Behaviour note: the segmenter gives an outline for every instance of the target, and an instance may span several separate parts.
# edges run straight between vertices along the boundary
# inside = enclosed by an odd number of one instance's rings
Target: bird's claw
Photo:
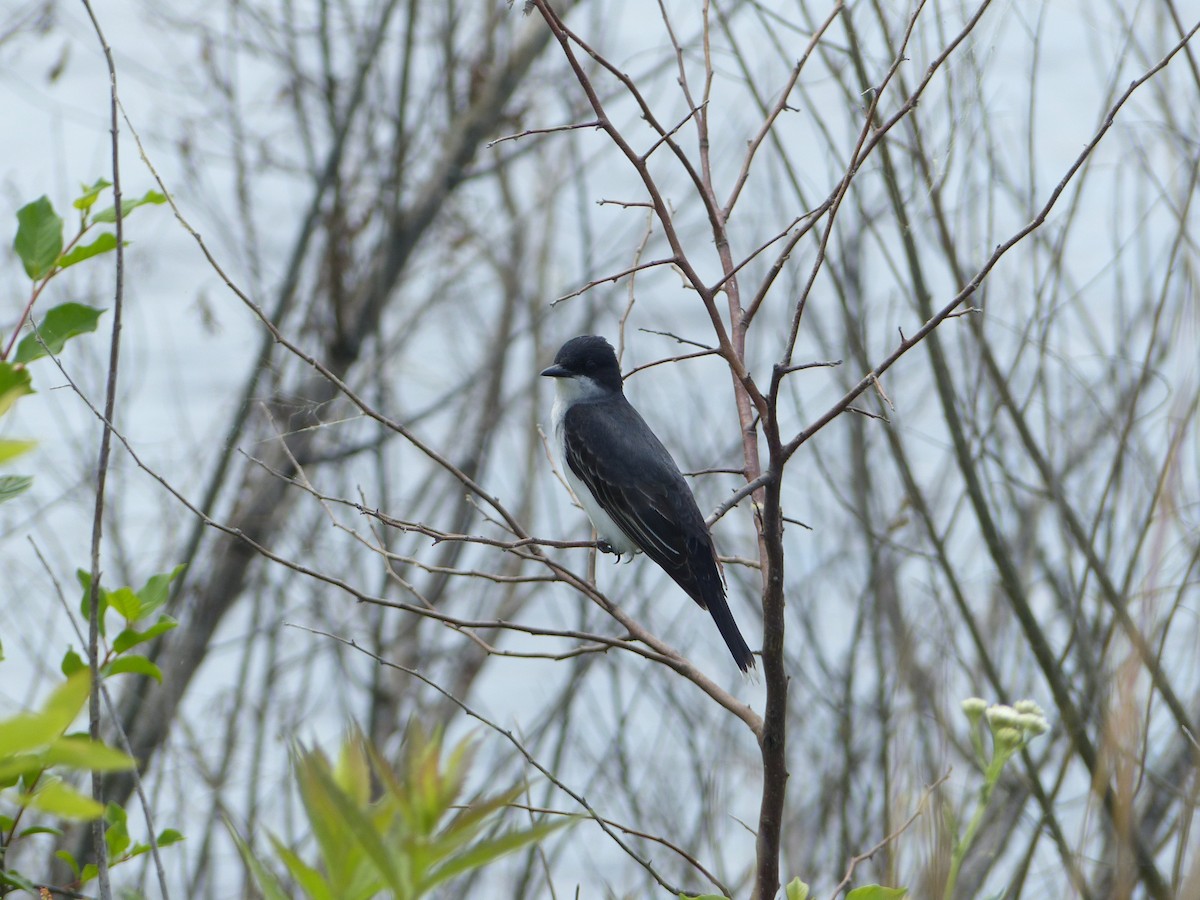
[[[606,541],[600,540],[602,541],[597,541],[597,548],[601,553],[610,554],[617,556],[615,562],[619,563],[621,561],[622,553]]]

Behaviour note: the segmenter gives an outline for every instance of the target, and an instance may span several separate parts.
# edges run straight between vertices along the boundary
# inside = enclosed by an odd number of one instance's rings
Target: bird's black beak
[[[541,371],[540,376],[556,378],[571,377],[572,373],[559,364],[555,364]]]

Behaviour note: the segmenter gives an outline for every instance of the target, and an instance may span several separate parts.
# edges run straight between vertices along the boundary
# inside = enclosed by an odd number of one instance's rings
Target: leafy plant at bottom
[[[359,731],[346,739],[335,766],[320,750],[295,750],[292,769],[319,858],[308,862],[272,834],[269,842],[287,874],[282,879],[230,828],[247,865],[265,897],[274,900],[303,896],[318,900],[366,900],[382,896],[394,900],[416,900],[434,888],[548,836],[571,819],[497,831],[501,814],[525,791],[521,784],[492,795],[459,803],[470,768],[472,745],[466,739],[444,753],[441,734],[428,735],[414,724],[406,737],[404,757],[393,769]],[[372,800],[372,783],[380,786]]]
[[[60,665],[66,680],[52,692],[39,711],[22,713],[0,722],[0,897],[15,889],[36,892],[37,886],[28,876],[8,869],[4,863],[12,846],[21,839],[40,833],[61,834],[57,827],[26,821],[31,813],[77,822],[105,818],[110,867],[150,851],[150,845],[132,841],[126,826],[126,811],[113,803],[106,807],[67,784],[57,773],[63,770],[112,772],[134,768],[132,757],[84,735],[65,734],[90,696],[89,666],[75,649],[68,649]],[[108,612],[116,612],[124,625],[98,663],[101,680],[122,673],[144,674],[161,681],[161,671],[147,658],[130,651],[176,626],[175,619],[157,613],[167,603],[169,584],[184,568],[180,565],[170,571],[153,575],[139,591],[126,587],[98,590],[101,633],[107,635]],[[95,864],[82,864],[62,849],[56,854],[75,873],[74,887],[85,885],[97,875]],[[90,612],[90,574],[80,570],[79,577],[83,590],[81,609],[85,620]],[[183,840],[177,831],[167,828],[156,837],[159,847]],[[147,626],[145,621],[157,615],[157,619]]]
[[[135,761],[126,754],[84,735],[67,734],[67,730],[83,708],[90,691],[90,673],[84,669],[70,676],[52,692],[37,711],[25,712],[0,721],[0,897],[16,889],[34,892],[36,887],[27,876],[7,868],[3,863],[16,841],[41,833],[60,834],[56,827],[45,824],[41,817],[49,816],[53,820],[88,821],[104,814],[104,807],[69,784],[58,773],[62,771],[118,771],[132,769]],[[38,821],[30,822],[30,816],[39,816]]]

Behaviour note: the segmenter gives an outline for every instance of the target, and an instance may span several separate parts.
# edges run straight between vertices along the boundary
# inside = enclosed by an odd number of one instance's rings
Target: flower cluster
[[[1004,767],[1011,758],[1034,737],[1044,733],[1050,728],[1044,712],[1038,704],[1031,700],[1021,700],[1012,705],[998,704],[989,705],[984,699],[973,697],[962,701],[961,707],[971,724],[970,739],[984,777],[975,808],[965,830],[955,843],[951,856],[951,863],[943,897],[948,900],[953,897],[961,865],[976,836]],[[985,717],[992,736],[992,752],[990,757],[985,752],[979,724]]]
[[[1050,728],[1044,712],[1037,703],[1031,700],[1020,700],[1010,706],[1005,704],[988,705],[983,699],[973,697],[962,701],[962,708],[972,725],[973,731],[980,721],[985,717],[992,735],[996,751],[1007,756],[1026,745],[1030,739],[1046,732]]]

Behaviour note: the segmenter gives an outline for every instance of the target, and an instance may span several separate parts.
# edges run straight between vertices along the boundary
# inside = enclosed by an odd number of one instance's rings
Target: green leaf
[[[127,655],[113,660],[102,668],[103,677],[108,677],[119,674],[128,673],[145,675],[154,679],[160,683],[162,682],[162,673],[158,666],[147,658],[139,655]]]
[[[367,757],[363,744],[365,739],[360,732],[356,732],[345,741],[340,750],[336,767],[333,772],[333,780],[343,792],[360,807],[366,807],[370,801],[371,783]]]
[[[26,877],[15,871],[0,870],[0,884],[17,887],[35,895],[38,893],[38,888],[30,881]]]
[[[895,888],[883,887],[877,884],[862,886],[851,891],[846,895],[846,900],[896,900],[905,896],[908,892],[906,888]]]
[[[105,830],[105,841],[110,858],[118,858],[124,853],[131,843],[128,831],[126,811],[118,805],[110,802],[105,809],[104,816],[108,826]]]
[[[106,598],[109,607],[113,609],[129,621],[134,621],[140,617],[141,607],[141,601],[130,587],[122,587],[108,592]]]
[[[59,817],[79,821],[96,820],[104,811],[104,806],[61,781],[49,780],[32,793],[22,795],[20,799],[24,805]]]
[[[185,840],[184,835],[175,829],[168,828],[163,830],[158,836],[156,840],[159,847],[165,847]]]
[[[233,827],[230,821],[226,820],[227,827],[247,867],[252,874],[266,900],[291,900],[290,896],[278,879],[255,857],[254,853]]]
[[[65,654],[60,665],[61,670],[65,676],[69,677],[77,672],[87,668],[87,665],[81,657],[73,648],[69,648]]]
[[[335,818],[326,822],[348,830],[355,839],[357,844],[367,855],[376,870],[387,885],[398,896],[409,896],[408,891],[392,854],[384,843],[384,836],[364,810],[357,808],[352,801],[337,785],[327,767],[322,765],[316,765],[311,768],[312,781],[332,807]]]
[[[20,714],[0,722],[0,758],[46,745],[63,734],[82,708],[88,696],[90,683],[89,673],[84,671],[70,677],[53,691],[44,704],[40,712]]]
[[[422,882],[421,887],[429,888],[459,875],[482,867],[505,855],[542,840],[555,831],[573,822],[574,818],[565,818],[557,821],[541,823],[527,829],[510,831],[497,838],[476,843],[463,853],[448,861]]]
[[[0,476],[0,503],[6,502],[15,498],[29,489],[33,481],[32,476],[13,476]],[[2,453],[2,446],[0,446],[0,453]]]
[[[13,246],[29,277],[36,280],[41,278],[51,271],[61,252],[63,244],[62,229],[62,220],[55,212],[48,198],[43,196],[21,208],[17,213],[18,227]]]
[[[60,256],[57,262],[60,269],[64,269],[90,258],[115,250],[117,246],[116,234],[105,232],[99,235],[95,241],[86,245],[78,245]]]
[[[21,830],[18,836],[20,838],[40,834],[48,834],[54,836],[60,837],[64,835],[64,830],[50,826],[36,825]]]
[[[0,439],[0,463],[7,462],[24,454],[37,446],[37,441],[21,440]]]
[[[29,372],[24,366],[5,361],[0,361],[0,415],[4,414],[21,396],[34,393],[31,384],[31,376]],[[25,442],[8,441],[4,443],[20,445]]]
[[[788,883],[785,889],[785,894],[786,900],[807,900],[810,893],[810,887],[798,877]]]
[[[56,355],[61,352],[66,341],[74,336],[95,331],[100,315],[105,311],[78,303],[70,302],[52,308],[42,317],[37,334],[29,334],[19,342],[14,359],[16,363],[27,363],[47,355],[47,351]],[[37,341],[40,334],[41,342]]]
[[[101,256],[102,253],[112,253],[116,248],[116,235],[111,232],[101,232],[100,236],[89,244],[78,244],[59,257],[59,269],[70,269],[75,263],[82,263],[84,259]]]
[[[73,735],[62,737],[54,741],[40,757],[48,765],[59,765],[81,770],[107,772],[132,770],[136,764],[134,759],[122,752],[99,741],[94,741],[85,735]]]
[[[137,593],[141,603],[141,610],[138,618],[144,618],[156,611],[168,601],[170,583],[184,571],[186,564],[180,564],[173,568],[170,572],[153,575]]]
[[[152,626],[141,633],[133,629],[127,629],[121,632],[115,639],[113,643],[113,649],[115,653],[120,654],[137,645],[155,638],[177,626],[178,622],[169,616],[164,615]]]
[[[154,190],[149,190],[142,197],[133,199],[123,199],[121,203],[122,217],[127,216],[136,208],[146,205],[160,205],[166,203],[166,196]],[[95,215],[92,220],[97,223],[112,223],[116,221],[115,207],[108,207]]]
[[[431,846],[445,857],[451,856],[489,824],[495,813],[514,803],[524,791],[524,787],[518,784],[506,791],[487,799],[474,800],[463,809],[446,825],[442,828],[437,842]]]
[[[40,764],[40,753],[24,753],[0,757],[0,790],[6,789],[22,784],[34,784],[46,768]]]
[[[310,900],[338,900],[331,886],[318,870],[308,865],[274,835],[269,835],[276,854],[284,864],[288,872],[301,888]]]
[[[84,211],[88,210],[96,201],[100,193],[107,188],[111,186],[112,183],[103,178],[99,178],[93,185],[89,186],[85,185],[80,185],[84,193],[74,200],[72,205],[77,209]]]
[[[90,620],[91,611],[90,607],[91,583],[91,573],[82,569],[76,569],[76,576],[82,588],[82,595],[80,605],[81,615],[86,620]],[[106,634],[105,617],[108,607],[108,593],[102,586],[98,588],[98,608],[99,625],[101,634]]]
[[[22,780],[26,783],[34,783],[47,768],[43,761],[44,751],[38,752],[11,754],[0,757],[0,788],[12,787]]]
[[[74,875],[78,878],[80,871],[77,860],[69,851],[61,849],[55,852],[55,856],[67,864],[72,871]]]

